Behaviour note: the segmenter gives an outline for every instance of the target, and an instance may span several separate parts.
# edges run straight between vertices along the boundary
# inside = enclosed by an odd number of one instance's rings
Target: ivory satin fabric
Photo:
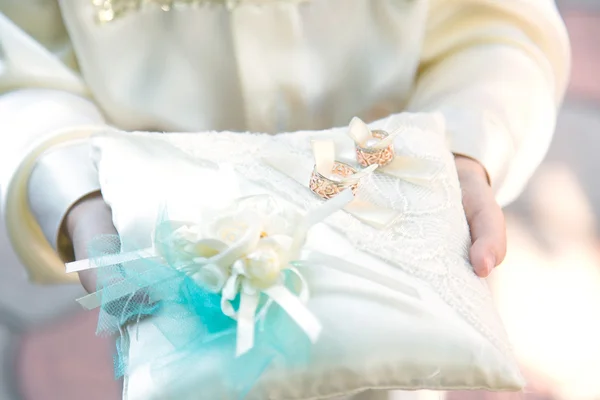
[[[178,0],[170,2],[127,0],[98,1],[86,0],[0,0],[0,168],[3,211],[11,239],[33,281],[44,283],[71,281],[52,245],[58,241],[58,227],[71,204],[98,186],[81,162],[87,136],[110,125],[123,130],[194,131],[249,131],[271,133],[326,129],[346,125],[354,115],[370,122],[402,111],[441,112],[445,119],[448,147],[454,152],[477,158],[486,168],[499,201],[505,205],[517,196],[546,152],[569,73],[569,47],[566,32],[552,0],[254,0],[222,1]],[[37,170],[53,179],[47,183],[37,177],[33,186],[29,177]],[[60,166],[48,161],[48,153],[62,151]]]

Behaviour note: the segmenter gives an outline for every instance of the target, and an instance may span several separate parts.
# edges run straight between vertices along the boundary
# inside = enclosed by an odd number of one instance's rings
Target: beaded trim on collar
[[[227,9],[231,10],[240,5],[263,5],[271,3],[284,1],[298,3],[303,2],[308,0],[90,0],[95,10],[96,20],[101,23],[108,23],[133,12],[136,12],[146,8],[156,8],[166,12],[183,8],[191,7],[214,6],[226,7]]]

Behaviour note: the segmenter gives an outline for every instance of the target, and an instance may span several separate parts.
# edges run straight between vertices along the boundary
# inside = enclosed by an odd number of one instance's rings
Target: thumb
[[[472,245],[469,253],[471,262],[477,275],[481,277],[487,277],[494,268],[502,262],[506,254],[506,230],[504,216],[502,210],[496,201],[493,192],[486,179],[480,175],[468,173],[462,174],[458,173],[463,193],[463,205],[471,234]]]

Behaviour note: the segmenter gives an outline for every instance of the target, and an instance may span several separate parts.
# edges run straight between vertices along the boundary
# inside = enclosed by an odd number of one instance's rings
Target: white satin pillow
[[[367,266],[378,276],[384,275],[397,283],[396,288],[386,287],[367,279],[326,268],[309,268],[303,271],[311,290],[308,306],[323,324],[323,335],[312,349],[310,367],[300,373],[272,368],[265,373],[247,399],[302,400],[326,398],[357,393],[367,389],[470,389],[519,390],[524,384],[484,282],[476,277],[467,259],[470,236],[461,203],[461,195],[452,156],[446,149],[443,123],[437,115],[401,115],[379,122],[374,128],[390,130],[404,126],[405,132],[394,142],[397,154],[414,156],[440,163],[441,171],[429,185],[418,185],[385,175],[366,180],[362,189],[369,200],[399,211],[401,216],[392,227],[382,230],[364,224],[345,212],[338,212],[309,232],[306,248]],[[352,162],[355,147],[344,128],[321,132],[299,132],[274,136],[248,134],[218,133],[182,134],[113,133],[95,138],[96,159],[104,197],[113,210],[114,222],[123,242],[124,251],[133,250],[127,246],[151,245],[151,234],[160,207],[166,202],[174,219],[191,218],[202,208],[226,203],[239,196],[269,193],[306,210],[322,202],[303,185],[271,166],[281,161],[294,166],[295,175],[308,178],[314,163],[310,148],[312,139],[329,139],[336,142],[337,160]],[[124,394],[125,400],[179,399],[230,399],[215,382],[211,372],[218,368],[218,360],[211,360],[210,367],[198,366],[192,387],[203,388],[198,391],[154,383],[147,365],[135,363],[140,353],[169,351],[169,342],[147,321],[129,329],[130,363]],[[209,163],[221,166],[216,171]]]

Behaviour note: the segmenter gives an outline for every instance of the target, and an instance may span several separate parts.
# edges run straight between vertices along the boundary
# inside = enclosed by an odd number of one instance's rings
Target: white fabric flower
[[[178,228],[167,238],[168,252],[178,260],[177,268],[187,274],[197,283],[208,290],[218,292],[223,289],[226,281],[234,276],[244,280],[246,286],[261,290],[278,283],[281,279],[281,273],[297,255],[301,242],[293,250],[294,236],[300,225],[301,215],[290,206],[284,205],[269,196],[254,196],[238,201],[224,211],[213,213],[213,217],[206,220],[204,224],[187,224]]]

